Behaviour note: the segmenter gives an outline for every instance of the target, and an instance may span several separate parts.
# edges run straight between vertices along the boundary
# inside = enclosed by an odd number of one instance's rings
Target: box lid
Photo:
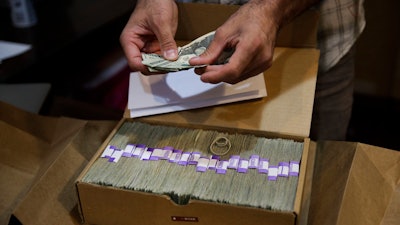
[[[375,224],[382,224],[389,225],[400,224],[400,152],[392,150],[361,143],[356,143],[333,141],[318,142],[312,189],[310,213],[308,219],[309,224],[322,224],[329,225],[350,224],[354,225]]]
[[[309,136],[319,56],[319,52],[316,48],[316,34],[318,18],[317,12],[311,10],[302,14],[282,29],[278,37],[278,46],[286,47],[276,47],[272,67],[264,72],[268,96],[260,99],[223,105],[146,117],[145,120],[158,121],[173,121],[179,123],[201,124],[264,131],[282,135],[305,137]],[[187,4],[179,4],[180,15],[179,20],[179,25],[176,38],[191,40],[209,31],[214,30],[239,8],[238,6],[205,4]],[[205,16],[205,13],[215,15],[214,17]],[[125,117],[129,117],[129,113],[125,113]]]

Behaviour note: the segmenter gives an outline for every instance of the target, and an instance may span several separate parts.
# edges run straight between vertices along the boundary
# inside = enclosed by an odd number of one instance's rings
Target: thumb
[[[225,46],[215,39],[214,39],[203,53],[199,56],[191,58],[189,62],[190,62],[191,65],[201,65],[205,64],[206,65],[210,65],[217,61],[217,60],[219,56],[223,50],[223,46]]]
[[[178,57],[178,53],[177,46],[172,34],[170,33],[167,33],[160,35],[158,38],[160,45],[161,52],[164,58],[168,60],[176,60]]]

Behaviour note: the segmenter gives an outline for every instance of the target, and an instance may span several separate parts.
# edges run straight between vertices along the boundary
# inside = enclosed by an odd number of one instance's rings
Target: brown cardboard
[[[256,100],[199,109],[159,115],[148,117],[150,120],[159,122],[168,121],[173,121],[184,124],[189,123],[199,125],[205,124],[225,127],[258,130],[284,135],[303,137],[308,137],[310,128],[313,102],[319,53],[316,49],[292,48],[276,48],[272,67],[264,73],[268,96],[264,98]]]
[[[318,143],[313,182],[310,212],[308,219],[310,224],[339,225],[354,225],[377,224],[393,225],[400,224],[400,152],[387,149],[359,143],[352,143],[327,141]]]
[[[310,128],[316,78],[318,66],[319,51],[315,49],[316,43],[316,31],[318,15],[314,11],[310,11],[297,18],[281,31],[278,42],[287,46],[275,48],[273,66],[264,73],[268,94],[266,98],[256,100],[186,111],[153,116],[139,119],[145,122],[160,124],[173,124],[177,126],[206,127],[210,129],[235,130],[240,132],[255,133],[268,137],[281,137],[304,141],[304,147],[301,171],[294,208],[293,212],[277,212],[252,208],[218,204],[204,201],[192,201],[186,206],[175,205],[168,197],[89,184],[81,182],[81,178],[101,153],[108,142],[106,141],[83,171],[77,182],[77,188],[83,220],[90,224],[140,224],[144,225],[165,224],[178,224],[170,218],[174,216],[189,217],[196,220],[198,225],[243,224],[246,219],[248,224],[265,224],[284,225],[307,224],[307,220],[313,161],[307,155],[314,150],[310,145],[308,137]],[[221,24],[238,8],[238,6],[194,4],[179,4],[180,13],[178,30],[176,38],[184,42],[195,38],[216,28]],[[129,118],[124,118],[119,125]],[[115,134],[111,133],[108,140]]]
[[[176,217],[194,220],[200,225],[219,225],[223,224],[238,225],[245,223],[254,224],[260,223],[268,225],[289,225],[299,224],[295,221],[307,221],[309,199],[309,195],[311,188],[311,182],[313,162],[313,158],[309,158],[309,153],[315,151],[308,138],[304,138],[304,147],[296,196],[294,207],[294,211],[288,212],[279,212],[262,209],[224,204],[198,200],[190,200],[187,205],[176,205],[168,196],[151,194],[143,192],[126,190],[122,189],[86,183],[81,181],[82,178],[88,170],[101,154],[108,142],[123,123],[132,119],[123,119],[110,135],[97,152],[78,178],[76,184],[79,197],[79,202],[83,220],[89,224],[100,224],[104,225],[119,224],[135,224],[148,225],[161,224],[165,225],[170,224],[178,224],[172,218]],[[223,130],[227,132],[236,132],[260,135],[268,136],[268,133],[264,132],[203,125],[202,128],[209,129]],[[171,122],[156,122],[159,124],[188,127],[199,127],[191,124],[179,124]],[[307,171],[307,167],[312,168]],[[293,137],[295,140],[299,137]]]
[[[277,47],[274,52],[273,66],[264,72],[268,96],[260,100],[217,106],[194,110],[151,116],[150,120],[159,122],[168,121],[175,121],[183,124],[187,123],[199,125],[205,124],[225,127],[258,130],[291,136],[308,137],[310,128],[316,78],[318,67],[319,52],[316,48],[316,38],[318,18],[318,13],[312,9],[301,15],[281,29],[277,42]],[[233,5],[179,3],[179,22],[176,39],[189,41],[217,28],[233,13],[240,7]],[[129,117],[129,113],[125,113],[124,117]]]
[[[96,157],[95,152],[107,142],[106,138],[115,128],[117,121],[87,121],[68,118],[53,118],[40,116],[21,111],[9,105],[0,102],[0,152],[2,156],[0,160],[0,224],[7,224],[8,219],[12,213],[24,224],[81,224],[78,212],[78,197],[73,185],[89,160]],[[265,220],[279,224],[289,224],[296,220],[301,224],[319,225],[324,224],[383,224],[394,225],[400,224],[399,152],[389,150],[357,143],[337,142],[327,142],[319,143],[311,142],[308,154],[307,173],[314,173],[314,178],[305,175],[303,189],[295,205],[296,212],[289,214],[273,213],[273,217]],[[316,49],[300,49],[282,48],[283,56],[266,74],[266,82],[269,96],[267,100],[255,101],[171,114],[146,119],[153,122],[174,121],[180,124],[186,124],[193,121],[193,126],[200,126],[209,124],[230,129],[241,129],[289,138],[302,139],[308,136],[295,134],[290,130],[302,124],[291,125],[289,114],[282,115],[282,124],[288,126],[283,130],[267,131],[272,125],[268,123],[274,115],[284,112],[285,108],[281,104],[285,105],[292,91],[300,93],[306,89],[298,89],[297,82],[313,82],[303,74],[314,72],[317,55]],[[154,196],[143,193],[133,193],[136,202],[142,197],[152,199],[147,203],[154,207],[154,202],[162,201],[161,205],[170,208],[171,204],[163,196]],[[243,224],[255,224],[256,220],[262,224],[265,218],[270,212],[255,210],[253,214],[246,214],[250,220],[252,215],[259,216]],[[228,220],[232,217],[240,221],[246,217],[238,217],[243,212],[241,207],[230,206],[229,213],[224,214]],[[217,206],[195,201],[192,208],[202,209],[202,204],[207,208],[224,211]],[[114,209],[104,204],[99,206],[106,210],[108,217]],[[157,221],[158,215],[154,215],[145,221]],[[309,94],[303,95],[297,101],[313,97]],[[98,195],[94,196],[88,193],[89,200],[96,199]],[[307,207],[310,203],[310,211],[307,224]],[[281,99],[279,95],[289,93],[287,98]],[[128,210],[124,216],[132,216],[132,211]],[[284,59],[293,55],[291,63]],[[210,218],[215,220],[218,215],[210,214]],[[125,191],[117,191],[118,195],[125,195]],[[290,81],[289,75],[299,76]],[[303,58],[292,67],[297,58]],[[290,72],[294,69],[299,69],[300,73]],[[186,224],[189,222],[176,222],[172,224]],[[310,60],[312,64],[301,66]],[[111,191],[102,187],[99,191]],[[83,191],[88,185],[82,183]],[[312,163],[315,154],[316,166]],[[263,108],[264,104],[269,105],[267,109]],[[295,218],[295,214],[300,214],[299,218]],[[139,215],[144,221],[143,215]]]
[[[315,168],[308,166],[307,171],[314,171],[314,178],[308,177],[304,181],[313,183],[311,198],[305,199],[304,203],[310,202],[310,212],[308,218],[309,225],[369,224],[396,225],[400,222],[399,211],[400,200],[399,191],[399,162],[400,152],[358,143],[340,142],[324,142],[320,143],[310,142],[312,146],[316,146]],[[47,173],[65,176],[64,182],[56,182],[52,179],[61,179],[54,176],[46,175],[41,178],[37,173],[42,164],[38,160],[37,155],[45,155],[46,150],[41,143],[49,143],[59,135],[52,135],[59,120],[75,121],[68,118],[53,118],[43,117],[24,112],[10,105],[0,102],[0,151],[3,156],[0,161],[0,188],[2,192],[0,210],[1,224],[7,224],[8,219],[14,210],[18,211],[15,216],[25,224],[80,224],[80,218],[78,214],[78,202],[75,191],[66,180],[75,181],[84,164],[72,163],[70,167],[54,166]],[[59,162],[64,161],[70,163],[70,160],[63,161],[63,157],[75,159],[76,155],[83,155],[88,161],[117,123],[116,121],[86,121],[93,125],[88,128],[84,128],[85,132],[78,134],[80,141],[74,141],[76,150],[63,151],[63,156],[57,157]],[[49,186],[44,190],[40,188],[31,188],[34,183],[41,183]],[[362,200],[371,197],[375,198],[368,203],[354,201],[354,199]],[[29,152],[26,147],[21,150],[25,142],[30,144]],[[307,196],[311,189],[302,191]],[[312,150],[308,158],[313,159]],[[59,194],[47,194],[47,192],[57,193]]]
[[[76,224],[80,222],[77,207],[77,199],[74,188],[74,183],[78,175],[105,138],[116,125],[116,121],[87,121],[68,118],[59,118],[45,117],[23,111],[0,101],[0,152],[2,156],[0,160],[0,189],[1,193],[0,210],[0,224],[7,224],[12,213],[25,225],[34,224]]]

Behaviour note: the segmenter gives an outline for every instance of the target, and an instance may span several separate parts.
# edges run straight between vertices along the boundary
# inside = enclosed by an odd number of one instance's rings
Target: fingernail
[[[177,51],[173,49],[169,49],[171,50],[166,50],[164,53],[164,58],[172,60],[175,60],[177,57]]]

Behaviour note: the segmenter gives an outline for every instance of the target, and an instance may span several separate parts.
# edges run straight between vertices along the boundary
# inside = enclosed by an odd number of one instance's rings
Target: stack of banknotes
[[[167,195],[178,204],[186,204],[192,199],[282,211],[292,211],[296,193],[303,143],[285,139],[272,139],[248,134],[223,132],[215,130],[209,130],[159,125],[151,125],[146,123],[126,121],[118,130],[100,156],[92,165],[83,178],[84,182],[131,190]]]
[[[165,59],[160,55],[153,53],[142,53],[142,63],[147,66],[150,72],[175,72],[183,70],[186,70],[197,67],[203,67],[207,65],[192,66],[189,62],[190,59],[203,53],[207,48],[213,39],[216,32],[212,31],[198,38],[186,45],[182,47],[178,47],[178,59],[174,61],[170,61]],[[230,57],[234,51],[233,49],[226,49],[222,53],[218,59],[214,64],[223,64],[228,62]]]

